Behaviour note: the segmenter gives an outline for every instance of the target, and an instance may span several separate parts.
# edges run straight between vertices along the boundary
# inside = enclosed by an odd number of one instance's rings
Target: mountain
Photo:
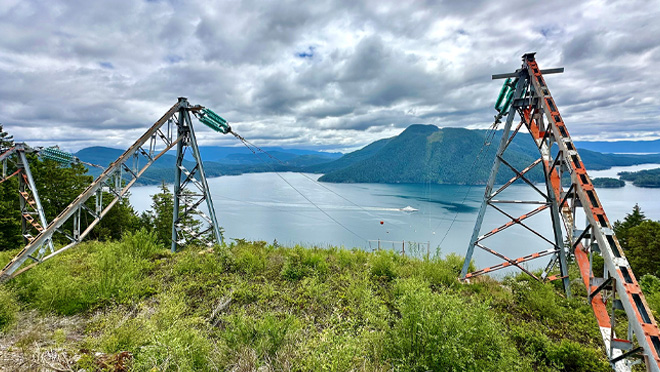
[[[471,130],[460,128],[439,128],[433,125],[414,124],[397,136],[376,141],[361,149],[344,155],[304,149],[286,149],[278,147],[266,147],[262,149],[269,155],[257,151],[256,155],[244,147],[201,146],[200,151],[208,177],[258,172],[283,171],[324,173],[320,180],[328,182],[422,183],[457,184],[481,184],[486,183],[502,131],[496,132],[489,146],[483,147],[486,130]],[[579,149],[581,156],[588,169],[595,170],[607,169],[613,166],[624,166],[648,163],[660,163],[660,154],[642,155],[618,154],[607,154],[583,149]],[[505,154],[505,160],[518,169],[522,169],[539,157],[538,148],[525,134],[516,137]],[[175,157],[172,151],[163,156],[151,166],[139,180],[138,184],[155,184],[173,181]],[[125,150],[103,147],[89,147],[74,154],[83,161],[105,166],[116,160]],[[515,174],[503,165],[496,181],[502,184]],[[529,179],[536,182],[542,181],[542,173],[538,168],[528,174]],[[89,173],[97,177],[103,170],[91,167]],[[189,152],[183,161],[190,166],[192,158]],[[140,156],[139,163],[144,164],[147,160]]]
[[[437,126],[416,124],[409,127],[399,135],[379,144],[376,148],[369,146],[341,158],[332,163],[349,163],[346,167],[331,171],[322,176],[319,181],[332,182],[417,183],[460,184],[477,184],[484,183],[488,176],[497,145],[484,146],[484,133],[461,128],[438,128]],[[514,142],[506,155],[507,162],[520,169],[535,159]],[[514,175],[510,170],[502,169],[497,181],[504,182]],[[535,180],[540,180],[541,172],[530,172],[530,177]],[[326,169],[332,169],[332,165],[327,165]]]
[[[614,166],[628,166],[641,164],[660,163],[660,154],[648,154],[644,155],[624,154],[601,153],[580,148],[577,149],[587,170],[599,170],[608,169]]]
[[[621,154],[628,153],[630,154],[635,153],[660,153],[660,140],[644,141],[628,141],[617,141],[613,142],[601,141],[575,141],[576,148],[580,148],[605,153],[617,153]]]
[[[307,171],[326,172],[319,181],[345,183],[421,183],[456,184],[484,184],[488,178],[502,131],[496,132],[489,146],[483,147],[486,131],[472,130],[460,128],[439,128],[433,125],[414,124],[410,126],[398,136],[378,141],[332,162],[307,168]],[[587,168],[595,170],[607,169],[613,166],[625,166],[638,164],[660,162],[660,154],[644,155],[607,154],[581,149],[580,154]],[[504,155],[505,160],[520,171],[539,157],[539,153],[533,141],[521,134],[515,138]],[[498,174],[497,183],[502,183],[514,176],[513,172],[503,164]],[[544,180],[540,169],[534,169],[527,175],[530,180],[537,182]]]
[[[358,151],[355,151],[345,155],[334,161],[309,167],[304,170],[313,173],[325,173],[341,169],[349,166],[357,162],[370,158],[388,144],[391,138],[386,138],[374,142],[370,144]]]

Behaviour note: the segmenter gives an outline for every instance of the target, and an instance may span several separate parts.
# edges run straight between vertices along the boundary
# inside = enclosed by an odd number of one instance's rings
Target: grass
[[[553,284],[540,284],[522,276],[509,277],[501,282],[485,277],[466,285],[456,281],[463,258],[453,255],[424,259],[408,258],[386,251],[370,253],[356,250],[272,246],[264,242],[241,241],[211,250],[190,249],[173,255],[155,243],[155,236],[143,231],[125,236],[120,242],[89,242],[23,274],[0,289],[0,342],[16,349],[23,333],[27,350],[55,350],[63,355],[80,356],[74,366],[91,370],[112,370],[112,361],[131,353],[130,369],[138,371],[429,371],[473,371],[496,370],[519,371],[609,371],[596,324],[585,298],[563,299]],[[26,313],[45,319],[74,319],[83,328],[76,333],[63,327],[47,332],[26,333]]]

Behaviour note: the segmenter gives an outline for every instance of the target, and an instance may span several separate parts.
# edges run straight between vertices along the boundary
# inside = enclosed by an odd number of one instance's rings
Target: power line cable
[[[370,216],[381,221],[385,219],[375,215],[365,208],[340,194],[329,188],[316,180],[301,172],[295,172],[306,178],[312,182],[342,199],[366,213]],[[286,163],[278,158],[257,146],[249,141],[243,137],[232,131],[231,133],[242,142],[247,146],[246,144],[248,144],[270,158],[278,162],[283,165],[286,165]],[[401,227],[395,225],[391,225],[396,228],[401,230]],[[248,148],[256,155],[257,155],[249,146]]]
[[[294,186],[287,180],[278,172],[274,170],[271,165],[274,173],[301,196],[325,215],[334,222],[357,237],[366,242],[368,242],[368,240],[346,226],[333,217],[310,199]],[[239,135],[234,132],[230,132],[238,139],[256,156],[263,162],[268,165],[268,163],[247,143],[249,142]],[[265,153],[271,158],[276,159],[272,155]],[[257,148],[256,146],[253,147]]]
[[[496,118],[495,122],[491,125],[486,133],[485,138],[479,153],[475,158],[470,168],[474,168],[479,160],[485,149],[489,148],[492,141],[496,133],[497,128],[499,123],[502,116],[500,113]],[[458,216],[458,208],[448,228],[442,238],[438,246],[442,247],[443,242],[444,242],[452,228]],[[464,205],[474,185],[470,184],[460,204],[460,207]],[[436,230],[440,227],[445,220],[441,220],[441,221],[436,228]],[[483,167],[483,163],[481,163],[481,167],[479,169]]]

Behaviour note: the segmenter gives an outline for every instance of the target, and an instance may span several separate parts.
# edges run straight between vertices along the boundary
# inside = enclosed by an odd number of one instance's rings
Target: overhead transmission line
[[[471,169],[475,169],[475,166],[480,165],[479,169],[483,168],[483,162],[477,164],[480,160],[482,154],[486,154],[485,150],[489,148],[495,135],[502,118],[506,115],[506,111],[500,110],[496,116],[494,121],[487,131],[485,135],[484,141],[479,152],[472,162]],[[450,224],[442,238],[438,246],[442,247],[443,242],[444,242],[456,221],[459,213],[457,209],[452,219]],[[464,206],[467,199],[474,185],[475,184],[470,184],[459,206]],[[445,220],[441,220],[434,230],[437,230]]]
[[[306,196],[278,172],[271,167],[275,174],[307,201],[335,223],[354,235],[367,243],[368,240],[343,224]],[[283,164],[286,164],[257,146],[252,144],[242,136],[230,130],[230,133],[242,142],[244,146],[250,150],[254,155],[267,165],[269,165],[269,163],[259,155],[255,149],[273,159]],[[349,200],[343,197],[342,198],[347,201]],[[335,193],[327,188],[326,188],[328,190]],[[335,194],[339,196],[336,192]]]

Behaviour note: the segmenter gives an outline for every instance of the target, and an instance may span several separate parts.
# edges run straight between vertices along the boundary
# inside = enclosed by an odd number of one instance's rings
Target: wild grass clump
[[[307,249],[297,245],[294,249],[287,253],[286,258],[287,258],[281,270],[281,276],[288,281],[298,281],[305,277],[312,275],[323,276],[327,274],[328,268],[325,258],[327,257],[327,253],[321,252],[319,248]]]
[[[6,329],[13,324],[16,318],[17,314],[19,310],[19,306],[11,290],[8,288],[0,286],[0,333]]]
[[[156,265],[155,258],[166,252],[155,243],[155,235],[144,230],[125,234],[121,241],[105,243],[95,242],[85,243],[75,251],[69,251],[19,276],[10,284],[16,291],[18,296],[22,301],[43,312],[53,312],[64,315],[70,315],[112,303],[131,303],[155,292],[156,282],[148,276]]]

